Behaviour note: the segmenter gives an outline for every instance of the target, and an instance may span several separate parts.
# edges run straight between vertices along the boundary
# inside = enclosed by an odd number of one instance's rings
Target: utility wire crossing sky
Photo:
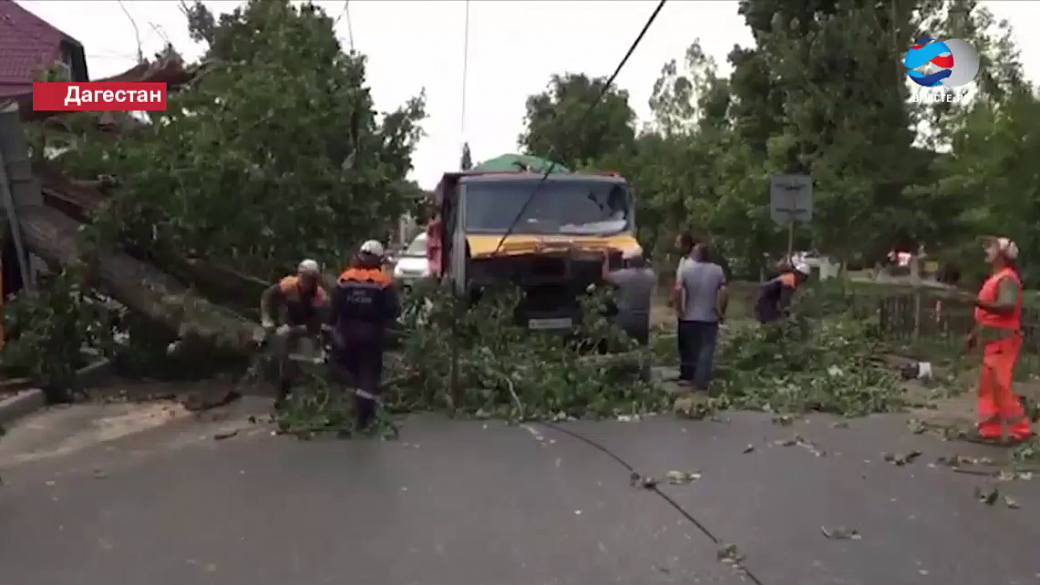
[[[413,158],[414,168],[411,178],[427,189],[433,188],[444,171],[458,169],[463,141],[470,144],[474,162],[517,151],[517,139],[522,130],[527,96],[544,90],[552,74],[583,73],[599,78],[609,75],[657,4],[647,1],[578,1],[354,0],[314,2],[336,20],[336,30],[346,51],[353,47],[368,57],[367,77],[377,107],[389,112],[426,88],[428,117],[423,124],[426,134]],[[200,57],[205,47],[191,41],[178,0],[124,1],[113,0],[15,0],[20,4],[84,44],[92,79],[122,72],[136,64],[138,53],[151,57],[169,41],[189,60]],[[673,58],[681,62],[687,46],[699,38],[704,51],[716,61],[722,74],[729,72],[726,56],[735,44],[750,46],[754,43],[734,1],[677,1],[670,2],[617,78],[616,85],[630,93],[630,102],[642,121],[649,118],[648,98],[664,64]],[[1028,0],[980,2],[998,17],[1023,26],[1040,21],[1040,2]],[[1028,78],[1040,80],[1040,35],[1015,34]],[[215,14],[230,12],[241,3],[229,0],[204,2]]]

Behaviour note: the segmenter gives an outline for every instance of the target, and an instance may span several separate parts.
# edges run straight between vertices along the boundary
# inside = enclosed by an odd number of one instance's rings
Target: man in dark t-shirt
[[[807,279],[811,273],[811,269],[806,263],[798,263],[791,269],[770,280],[762,286],[755,308],[755,317],[762,324],[773,322],[787,315],[794,293]]]

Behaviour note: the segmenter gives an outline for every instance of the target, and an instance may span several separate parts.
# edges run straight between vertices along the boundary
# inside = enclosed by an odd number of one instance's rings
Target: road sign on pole
[[[779,174],[770,176],[770,210],[771,218],[779,225],[788,227],[788,259],[793,252],[793,237],[794,225],[796,221],[809,222],[812,218],[813,201],[812,192],[812,177],[808,175],[786,174]]]

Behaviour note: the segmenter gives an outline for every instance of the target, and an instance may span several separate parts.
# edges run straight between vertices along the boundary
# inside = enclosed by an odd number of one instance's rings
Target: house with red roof
[[[84,49],[81,43],[20,6],[12,0],[0,0],[0,99],[31,93],[33,80],[36,75],[57,62],[67,66],[70,80],[80,82],[89,81]]]

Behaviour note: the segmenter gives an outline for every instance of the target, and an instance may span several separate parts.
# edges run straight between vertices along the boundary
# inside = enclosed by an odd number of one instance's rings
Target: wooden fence
[[[844,284],[816,283],[799,292],[796,298],[800,311],[819,317],[840,312],[850,312],[860,318],[876,318],[883,336],[897,350],[920,359],[940,360],[952,358],[959,354],[964,336],[974,327],[973,304],[941,288],[900,286],[853,282]],[[1023,309],[1022,319],[1023,345],[1015,377],[1023,379],[1033,376],[1040,376],[1040,307],[1030,301]],[[760,285],[755,283],[734,282],[732,288],[734,297],[731,306],[749,315]]]
[[[963,299],[955,299],[924,290],[915,292],[884,297],[878,301],[877,313],[881,329],[886,339],[924,357],[930,355],[941,355],[952,356],[960,349],[964,336],[974,328],[974,305]],[[1021,320],[1023,341],[1016,377],[1024,377],[1040,374],[1040,309],[1028,306],[1023,308]]]

